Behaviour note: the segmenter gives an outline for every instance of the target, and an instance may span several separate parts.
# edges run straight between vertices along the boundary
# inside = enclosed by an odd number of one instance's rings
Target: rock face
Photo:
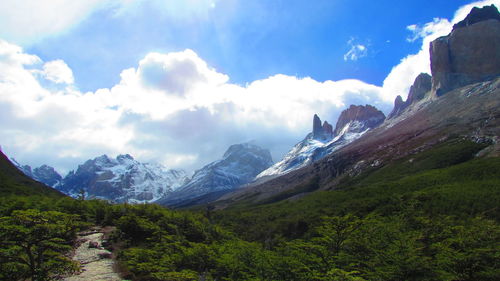
[[[427,93],[431,90],[432,86],[432,78],[429,74],[425,73],[420,73],[416,78],[413,84],[410,88],[408,96],[406,102],[408,106],[424,98],[426,93]]]
[[[492,4],[493,5],[481,7],[483,8],[474,7],[466,17],[465,19],[458,23],[453,26],[453,30],[460,28],[469,26],[476,23],[490,19],[493,19],[500,20],[500,15],[498,11],[496,6]]]
[[[78,167],[75,171],[71,171],[63,180],[61,186],[56,188],[71,196],[75,197],[79,196],[82,190],[85,191],[87,198],[99,198],[117,202],[129,202],[134,203],[151,202],[159,199],[165,196],[184,183],[187,179],[185,172],[181,170],[168,170],[160,164],[141,163],[135,160],[129,155],[120,155],[115,159],[109,158],[106,154],[88,161]]]
[[[182,202],[187,201],[213,193],[232,190],[253,180],[255,176],[273,164],[270,152],[256,145],[248,143],[231,145],[221,159],[213,162],[196,171],[192,178],[184,185],[158,202],[159,204],[168,205],[178,205]]]
[[[20,165],[15,159],[11,159],[15,166],[20,170],[27,176],[46,185],[51,187],[58,188],[62,180],[61,175],[56,172],[54,168],[47,165],[43,165],[39,167],[33,169],[28,165]]]
[[[60,183],[62,179],[61,175],[60,175],[56,172],[54,168],[47,165],[43,165],[34,169],[33,170],[33,175],[35,179],[46,184],[47,185],[53,187],[57,187]]]
[[[391,119],[401,115],[402,111],[407,108],[407,103],[403,101],[402,97],[399,95],[398,95],[395,100],[394,103],[394,107],[392,111],[389,114],[387,118],[387,119]]]
[[[314,139],[326,141],[331,139],[333,136],[333,128],[331,124],[330,124],[326,121],[325,120],[322,126],[321,124],[321,120],[316,113],[313,118],[313,127],[312,136]]]
[[[313,117],[313,137],[316,138],[321,138],[323,133],[323,131],[320,118],[315,114]]]
[[[325,121],[320,132],[314,133],[314,126],[315,122],[313,122],[313,132],[307,135],[304,140],[298,143],[285,155],[283,159],[259,174],[255,179],[259,181],[282,175],[306,166],[321,159],[336,150],[350,143],[360,137],[369,130],[378,126],[385,120],[385,115],[374,107],[369,105],[363,106],[358,106],[352,105],[342,112],[338,120],[334,132],[331,125]],[[313,120],[320,119],[315,114]]]
[[[362,122],[364,127],[369,128],[373,128],[377,126],[383,122],[385,118],[384,114],[373,106],[369,105],[361,106],[363,105],[351,105],[348,109],[343,111],[338,119],[334,133],[338,136],[346,126],[346,125],[351,124],[354,122]]]
[[[329,137],[333,136],[333,128],[331,124],[330,124],[326,121],[325,120],[322,127],[323,131],[323,134],[328,137]]]
[[[417,76],[414,82],[409,91],[407,100],[403,101],[402,97],[398,95],[395,100],[393,109],[387,118],[390,119],[394,118],[398,116],[408,107],[412,104],[424,98],[426,93],[430,91],[432,87],[432,80],[431,76],[426,73],[422,73]]]
[[[440,96],[452,90],[472,83],[490,80],[500,75],[500,16],[496,7],[492,5],[481,8],[474,8],[468,16],[462,21],[455,25],[452,32],[448,35],[437,39],[432,42],[430,46],[431,67],[432,77],[432,90],[435,95]]]

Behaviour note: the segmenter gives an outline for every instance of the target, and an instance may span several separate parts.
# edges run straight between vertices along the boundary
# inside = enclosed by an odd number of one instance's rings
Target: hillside
[[[10,161],[7,156],[0,152],[0,193],[2,196],[13,195],[21,195],[25,196],[32,195],[40,195],[54,197],[61,197],[65,195],[58,191],[41,183],[31,179],[25,175],[15,166]]]

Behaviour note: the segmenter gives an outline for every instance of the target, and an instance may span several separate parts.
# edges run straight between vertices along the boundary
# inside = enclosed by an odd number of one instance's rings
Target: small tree
[[[34,281],[40,281],[49,280],[63,274],[76,271],[78,267],[76,263],[64,255],[71,249],[71,241],[76,237],[76,233],[79,223],[77,216],[53,211],[42,212],[38,210],[19,210],[13,212],[11,216],[4,217],[0,218],[0,279],[5,280],[15,280],[31,278]]]

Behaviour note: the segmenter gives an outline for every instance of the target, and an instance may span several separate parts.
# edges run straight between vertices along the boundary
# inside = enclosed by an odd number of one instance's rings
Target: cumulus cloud
[[[194,169],[220,157],[229,145],[252,140],[270,149],[276,160],[311,130],[312,117],[316,112],[324,119],[334,123],[341,111],[351,104],[374,104],[387,110],[391,103],[381,102],[382,88],[356,80],[328,81],[320,82],[310,78],[299,78],[294,76],[276,75],[243,86],[230,83],[227,76],[210,67],[192,50],[165,54],[149,53],[133,68],[122,70],[120,83],[108,89],[100,89],[94,92],[82,93],[70,87],[59,89],[44,86],[39,80],[40,72],[55,82],[71,83],[70,68],[62,61],[43,62],[40,58],[26,53],[18,46],[2,41],[0,47],[0,72],[0,124],[2,128],[0,136],[4,150],[22,162],[37,165],[47,163],[65,171],[88,159],[104,153],[114,155],[128,152],[143,161],[159,161],[171,167]]]
[[[188,93],[194,88],[200,85],[206,86],[209,85],[215,86],[227,82],[228,78],[227,76],[219,73],[212,69],[192,50],[184,50],[186,51],[166,54],[154,53],[148,54],[144,59],[139,62],[138,75],[145,86],[154,88],[165,91],[172,94],[181,95]]]
[[[367,56],[368,52],[368,50],[366,46],[358,43],[356,43],[354,38],[351,38],[347,43],[350,49],[345,53],[343,57],[344,61],[349,61],[347,60],[355,61],[359,59]]]
[[[53,60],[55,61],[50,61],[44,64],[43,67],[42,74],[46,79],[58,84],[62,83],[67,84],[73,84],[74,82],[73,72],[64,61],[60,60]]]

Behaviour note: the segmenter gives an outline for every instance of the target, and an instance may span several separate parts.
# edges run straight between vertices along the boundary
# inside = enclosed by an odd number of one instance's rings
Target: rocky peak
[[[253,144],[249,143],[244,143],[240,144],[235,144],[230,146],[224,154],[223,157],[224,160],[238,162],[254,162],[257,158],[263,162],[262,164],[267,167],[263,168],[264,169],[268,167],[268,166],[272,165],[272,158],[269,150],[265,149]]]
[[[316,113],[313,118],[313,138],[320,138],[322,135],[322,129],[321,120]]]
[[[400,115],[403,111],[405,109],[412,104],[424,98],[426,93],[427,93],[431,90],[432,84],[431,79],[432,79],[430,75],[426,73],[420,73],[416,78],[413,84],[410,88],[407,100],[403,101],[402,97],[398,95],[395,100],[393,109],[386,119],[394,118]]]
[[[328,136],[332,136],[333,134],[333,126],[330,124],[325,120],[322,127],[323,133]]]
[[[390,119],[399,116],[402,112],[407,106],[407,103],[403,101],[402,97],[399,95],[398,95],[395,100],[394,103],[394,107],[392,111],[389,114],[387,118],[388,119]]]
[[[56,170],[52,167],[47,165],[43,165],[39,167],[34,169],[33,170],[33,177],[37,180],[44,183],[45,184],[53,187],[57,185],[62,179],[61,175],[55,171]]]
[[[222,159],[213,162],[196,171],[191,179],[182,186],[169,195],[158,202],[159,204],[170,205],[184,204],[195,198],[200,198],[204,196],[216,196],[219,192],[223,193],[236,188],[251,181],[261,172],[273,164],[270,151],[250,143],[239,144],[231,145],[224,154]]]
[[[116,159],[119,161],[130,160],[134,160],[134,159],[131,155],[127,154],[121,154],[123,155],[118,155]]]
[[[313,131],[312,133],[313,139],[322,140],[328,140],[332,138],[333,136],[333,128],[331,124],[330,124],[325,120],[322,126],[321,121],[321,120],[316,113],[313,118]]]
[[[27,176],[31,178],[33,178],[32,170],[31,166],[27,165],[22,165],[13,158],[11,158],[11,162],[21,171]]]
[[[127,154],[123,154],[125,155],[119,155],[116,157],[116,161],[121,164],[123,165],[132,164],[136,161],[134,159],[131,155]]]
[[[385,119],[385,115],[380,111],[374,107],[370,105],[351,105],[348,109],[342,111],[336,125],[335,131],[335,135],[339,135],[345,126],[349,123],[354,121],[358,121],[364,124],[364,127],[374,128],[381,124]]]
[[[436,96],[440,96],[454,89],[470,84],[489,80],[500,75],[500,15],[495,5],[479,8],[473,8],[470,14],[462,21],[456,24],[453,30],[449,35],[438,38],[430,43],[430,49],[432,80],[432,91]]]
[[[88,164],[96,164],[100,166],[106,166],[112,164],[112,159],[110,158],[105,154],[103,155],[102,155],[93,159],[94,160],[89,160],[84,164],[87,164],[87,162],[91,162]]]
[[[425,73],[420,73],[416,78],[413,84],[410,88],[406,102],[409,105],[424,98],[426,93],[430,91],[432,87],[432,78],[429,74]]]
[[[54,168],[45,164],[39,167],[33,169],[28,165],[23,165],[19,164],[16,160],[12,158],[12,163],[27,176],[35,180],[43,183],[46,185],[53,187],[57,186],[61,182],[62,178],[59,173],[56,172]]]
[[[492,19],[500,21],[500,14],[499,14],[496,6],[492,4],[493,5],[481,7],[483,8],[474,7],[466,17],[465,19],[459,22],[453,26],[453,30],[455,30],[459,28],[466,27],[479,22],[487,20]]]

